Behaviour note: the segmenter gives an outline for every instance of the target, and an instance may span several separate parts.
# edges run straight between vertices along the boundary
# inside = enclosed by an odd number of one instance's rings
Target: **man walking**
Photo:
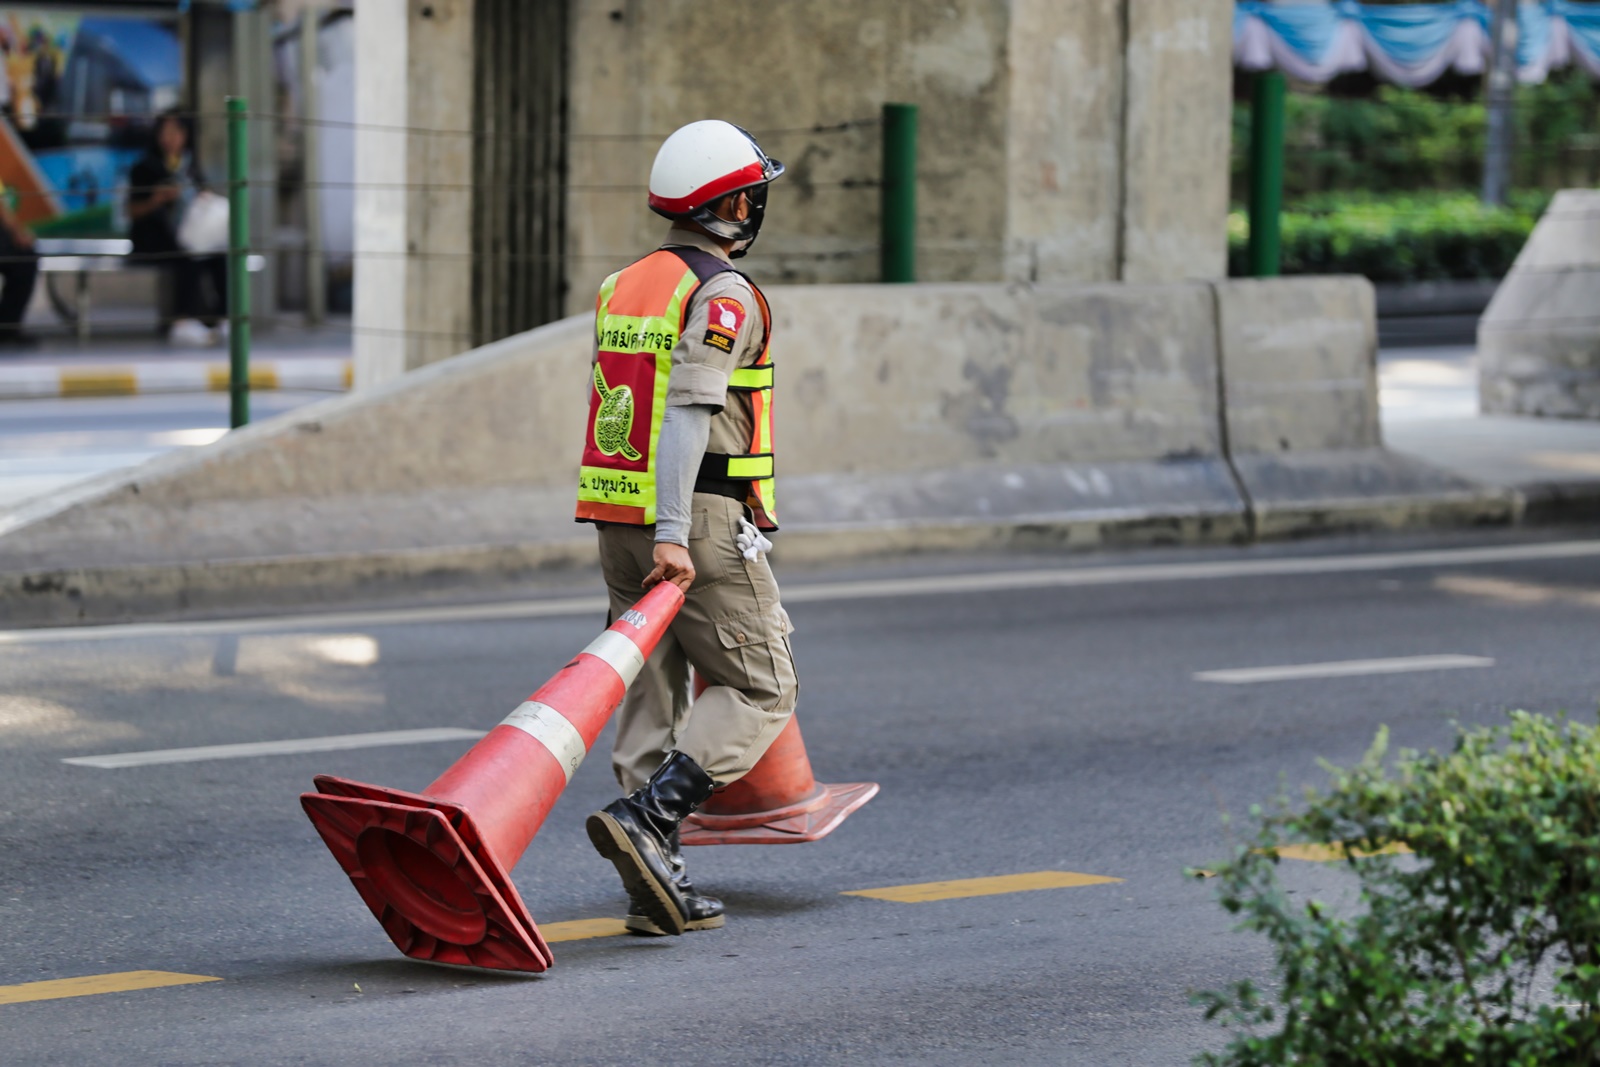
[[[684,126],[659,149],[650,176],[649,207],[674,222],[662,247],[606,279],[599,292],[589,417],[583,453],[576,519],[597,524],[601,563],[615,619],[646,589],[667,580],[685,589],[685,605],[626,695],[618,711],[613,767],[626,795],[588,818],[587,831],[598,852],[615,864],[631,902],[626,926],[637,934],[658,935],[722,926],[723,903],[694,891],[679,850],[678,827],[719,787],[748,773],[786,725],[797,703],[798,683],[787,635],[792,630],[764,552],[771,547],[762,532],[776,529],[772,419],[771,316],[762,293],[730,262],[746,253],[762,227],[768,184],[784,172],[742,128],[709,119]],[[691,707],[690,666],[709,686]]]

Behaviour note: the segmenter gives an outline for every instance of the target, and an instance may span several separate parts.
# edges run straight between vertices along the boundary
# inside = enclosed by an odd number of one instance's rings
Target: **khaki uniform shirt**
[[[749,394],[728,392],[728,381],[733,371],[754,365],[761,357],[766,324],[750,283],[738,273],[724,272],[703,283],[693,296],[688,317],[673,355],[666,402],[668,406],[706,405],[718,412],[711,421],[708,452],[738,454],[748,451],[753,430],[753,414]],[[664,244],[694,247],[731,262],[715,242],[699,232],[675,226],[670,231]],[[726,351],[720,345],[727,342],[728,324],[722,313],[742,308],[731,344]],[[711,330],[710,314],[714,303],[720,301],[718,331]]]

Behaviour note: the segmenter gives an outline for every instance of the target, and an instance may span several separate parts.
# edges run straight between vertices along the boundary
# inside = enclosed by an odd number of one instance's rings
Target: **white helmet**
[[[754,241],[762,225],[766,203],[766,185],[784,173],[783,164],[768,157],[749,133],[734,124],[719,120],[702,120],[683,126],[666,139],[656,155],[649,182],[649,205],[652,211],[670,219],[692,221],[719,238],[741,242],[731,256],[741,257]],[[743,190],[750,190],[751,214],[740,222],[720,218],[709,207],[723,196]]]

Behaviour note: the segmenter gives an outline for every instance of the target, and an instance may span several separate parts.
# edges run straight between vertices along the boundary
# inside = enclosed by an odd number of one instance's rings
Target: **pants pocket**
[[[697,591],[725,582],[732,574],[740,572],[742,559],[739,555],[727,517],[720,509],[698,500],[692,504],[688,550],[696,572],[696,578],[693,589]]]
[[[774,606],[724,618],[714,623],[722,653],[720,663],[707,668],[708,681],[740,690],[752,704],[766,711],[792,710],[797,694],[797,679],[786,636],[791,627],[782,607]]]

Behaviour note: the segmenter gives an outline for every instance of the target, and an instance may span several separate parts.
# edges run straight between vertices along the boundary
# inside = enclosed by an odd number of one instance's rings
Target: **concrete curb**
[[[239,616],[289,609],[300,611],[460,597],[590,570],[596,563],[591,535],[549,541],[456,546],[353,554],[296,556],[184,563],[49,569],[0,573],[0,626],[20,628]],[[1118,511],[1029,516],[1010,520],[848,524],[788,528],[777,536],[774,561],[804,563],[947,551],[1074,550],[1165,545],[1219,545],[1301,537],[1316,532],[1398,529],[1419,526],[1497,526],[1515,523],[1525,514],[1519,493],[1489,490],[1276,507],[1260,514],[1125,509]],[[1563,499],[1600,514],[1600,483],[1586,496],[1571,495]],[[1540,515],[1546,521],[1558,521],[1562,512],[1548,502]]]
[[[229,389],[230,369],[227,360],[166,360],[98,365],[56,366],[45,364],[0,367],[0,400],[186,393],[225,392]],[[295,390],[345,392],[351,388],[352,363],[343,359],[309,358],[285,360],[253,360],[250,367],[250,387],[252,391]]]
[[[1594,480],[1565,482],[1545,482],[1521,487],[1517,492],[1520,501],[1521,521],[1528,525],[1555,525],[1584,522],[1600,522],[1600,481]]]
[[[0,573],[0,618],[6,626],[29,627],[97,624],[182,617],[227,617],[288,608],[302,610],[400,598],[427,599],[430,594],[457,595],[529,580],[544,572],[593,564],[593,541],[587,540],[509,545],[459,546],[380,553],[225,560],[190,563],[70,568]]]

